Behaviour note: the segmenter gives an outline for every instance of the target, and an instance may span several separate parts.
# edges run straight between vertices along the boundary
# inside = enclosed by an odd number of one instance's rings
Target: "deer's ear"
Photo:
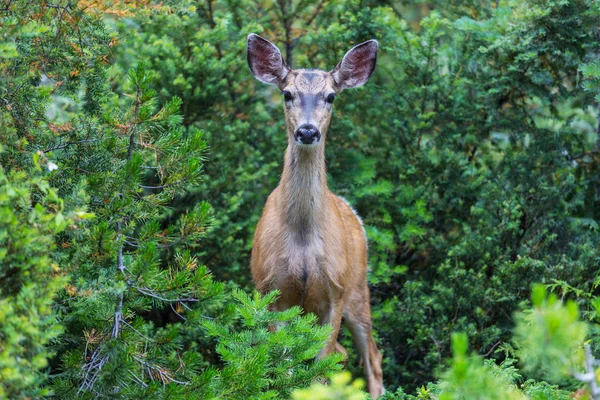
[[[281,53],[277,47],[269,41],[253,33],[247,37],[247,58],[248,64],[254,76],[259,80],[265,83],[278,85],[284,80],[288,73],[289,69],[283,60]]]
[[[370,40],[354,47],[346,53],[342,60],[331,72],[334,80],[340,89],[359,87],[368,81],[375,68],[377,59],[378,43],[376,40]]]

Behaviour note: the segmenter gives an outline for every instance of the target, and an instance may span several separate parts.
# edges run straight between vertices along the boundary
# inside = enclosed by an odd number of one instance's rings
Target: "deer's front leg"
[[[333,330],[330,337],[325,346],[319,353],[316,358],[321,359],[336,350],[337,338],[339,333],[343,311],[343,302],[339,299],[329,304],[330,306],[323,309],[317,314],[319,319],[319,324],[322,325],[328,324],[332,326]]]
[[[268,307],[270,311],[282,312],[294,306],[301,305],[302,303],[302,294],[300,289],[293,279],[273,287],[280,291],[280,295],[273,304]],[[269,330],[273,332],[277,331],[281,327],[288,324],[284,322],[270,324]],[[267,290],[263,295],[269,292]]]

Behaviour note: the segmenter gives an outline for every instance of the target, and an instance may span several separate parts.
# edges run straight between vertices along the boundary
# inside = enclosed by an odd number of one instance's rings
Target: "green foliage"
[[[69,346],[59,346],[64,372],[55,384],[57,394],[68,397],[89,393],[98,396],[120,391],[125,396],[136,396],[170,383],[187,384],[202,363],[196,350],[183,338],[188,325],[197,326],[203,314],[222,292],[222,285],[212,281],[209,271],[185,250],[178,250],[195,243],[205,233],[211,217],[210,205],[200,202],[174,216],[169,206],[174,197],[185,192],[199,181],[206,147],[202,132],[198,130],[183,132],[178,111],[182,101],[175,98],[159,108],[153,90],[147,86],[152,76],[141,64],[128,72],[130,94],[122,99],[108,93],[101,104],[102,116],[96,120],[94,116],[74,117],[69,122],[77,127],[68,146],[54,145],[47,154],[58,159],[58,168],[50,178],[66,190],[85,191],[85,205],[97,216],[85,225],[85,233],[71,232],[61,238],[61,257],[69,262],[72,284],[60,297]],[[151,313],[168,311],[181,323],[157,325]],[[82,171],[77,177],[61,173],[72,170]],[[65,199],[74,203],[82,200],[64,194]],[[82,124],[91,120],[96,124],[90,128]]]
[[[443,376],[444,382],[439,385],[440,395],[439,400],[484,399],[502,399],[521,400],[526,398],[518,389],[514,383],[514,379],[519,377],[514,368],[511,361],[507,361],[500,366],[489,362],[484,363],[479,357],[467,357],[467,338],[465,334],[453,334],[452,341],[453,356],[449,370]]]
[[[387,42],[392,62],[385,64],[380,88],[371,86],[369,94],[353,100],[355,109],[361,111],[357,125],[364,129],[362,155],[377,161],[363,164],[372,170],[364,182],[352,182],[354,175],[342,172],[335,176],[336,187],[357,188],[348,194],[367,223],[376,227],[371,248],[372,282],[378,284],[374,314],[382,343],[394,344],[383,349],[388,362],[384,375],[396,382],[426,381],[449,349],[449,333],[454,330],[465,331],[476,350],[484,355],[511,336],[512,315],[534,281],[568,280],[578,287],[589,287],[598,253],[584,257],[589,246],[597,249],[598,235],[580,226],[581,209],[590,210],[584,202],[588,181],[579,174],[573,160],[594,147],[594,115],[573,101],[584,102],[588,99],[575,80],[566,86],[562,80],[575,76],[579,63],[586,59],[584,50],[597,40],[574,26],[591,24],[593,19],[578,20],[597,11],[584,2],[571,2],[566,5],[535,6],[540,13],[527,14],[521,6],[513,3],[494,12],[490,18],[449,20],[433,12],[423,20],[417,34],[400,22],[381,41],[384,50]],[[385,192],[358,189],[364,184],[390,188]],[[557,32],[569,32],[570,36],[549,38]],[[567,107],[578,108],[572,114],[564,114]],[[366,104],[381,99],[377,107]],[[530,52],[532,59],[521,58]]]
[[[292,398],[295,400],[365,400],[368,396],[361,390],[365,384],[360,380],[356,380],[351,383],[351,374],[348,372],[344,372],[333,376],[329,385],[317,384],[312,385],[310,388],[296,390],[293,394]]]
[[[200,377],[201,380],[211,378],[210,382],[197,394],[202,398],[213,398],[222,397],[230,399],[266,398],[289,398],[291,392],[294,388],[307,386],[317,378],[323,379],[339,369],[340,355],[332,356],[313,362],[312,360],[323,347],[332,330],[328,327],[315,327],[316,317],[312,314],[300,317],[301,310],[296,306],[283,312],[268,311],[268,307],[279,293],[273,292],[261,298],[256,292],[252,297],[237,289],[232,296],[239,304],[236,311],[241,319],[242,329],[232,330],[215,321],[204,321],[204,325],[210,335],[219,340],[216,349],[225,365],[221,370],[209,370]],[[277,331],[270,331],[269,326],[278,326]]]
[[[56,257],[55,239],[66,229],[73,232],[80,232],[80,226],[89,216],[79,207],[68,207],[58,194],[62,188],[50,185],[47,177],[57,167],[55,159],[49,158],[42,150],[48,137],[61,133],[48,123],[45,112],[53,94],[72,92],[80,82],[78,76],[88,76],[90,80],[103,73],[97,69],[95,52],[106,38],[100,21],[90,21],[82,11],[70,6],[48,8],[44,2],[4,1],[0,7],[0,28],[3,34],[0,45],[0,124],[2,131],[0,138],[0,390],[0,398],[38,398],[50,394],[46,378],[49,371],[48,358],[54,354],[49,344],[56,342],[62,330],[55,311],[54,297],[66,281],[65,273],[70,267]],[[76,41],[77,33],[86,39],[85,43]],[[54,88],[47,84],[54,81]],[[73,79],[65,81],[71,75]]]
[[[586,80],[583,84],[584,89],[593,93],[596,93],[595,100],[600,103],[600,63],[597,59],[593,61],[588,63],[581,66],[581,71]]]
[[[580,319],[575,303],[570,301],[565,304],[557,299],[553,294],[547,295],[545,288],[540,285],[535,285],[532,292],[533,308],[518,312],[515,316],[516,323],[513,340],[517,348],[516,353],[508,343],[502,350],[507,354],[507,358],[499,365],[490,359],[483,359],[479,356],[467,354],[467,336],[463,333],[453,333],[452,338],[452,348],[453,356],[447,369],[440,373],[441,380],[434,384],[430,384],[417,390],[416,396],[407,396],[402,393],[386,396],[391,399],[453,399],[457,400],[470,399],[561,399],[565,400],[573,397],[572,392],[560,389],[544,381],[537,381],[533,379],[524,380],[523,374],[527,373],[540,378],[559,382],[564,386],[581,387],[583,383],[574,384],[579,371],[584,370],[583,343],[589,326]],[[515,355],[519,356],[519,363],[523,369],[517,369]]]
[[[27,173],[23,171],[8,173],[0,166],[0,266],[0,361],[0,398],[22,399],[42,396],[48,394],[48,389],[42,387],[46,377],[47,359],[51,354],[46,346],[61,333],[61,329],[52,310],[52,300],[65,281],[60,265],[53,264],[48,250],[54,250],[54,236],[64,230],[68,224],[75,222],[75,215],[64,215],[63,202],[49,185],[38,163],[35,169],[32,164]]]
[[[415,395],[409,395],[400,389],[395,393],[387,392],[380,398],[394,400],[488,400],[492,399],[507,400],[566,400],[573,397],[571,392],[562,390],[543,381],[523,380],[522,372],[515,366],[515,359],[509,357],[498,366],[492,359],[485,360],[478,356],[468,354],[467,336],[463,333],[453,333],[452,338],[452,357],[447,368],[439,374],[441,379],[436,383],[431,383],[416,390]],[[550,295],[546,301],[545,289],[538,285],[534,290],[534,297],[541,294],[541,298],[534,308],[523,313],[517,322],[515,340],[519,346],[525,335],[531,335],[527,342],[529,349],[539,353],[544,352],[543,365],[538,358],[522,357],[525,370],[533,370],[541,366],[546,370],[556,369],[564,372],[575,349],[581,350],[583,343],[577,341],[585,324],[572,314],[572,303],[564,305]],[[294,392],[294,399],[363,399],[367,396],[358,390],[363,384],[358,380],[350,385],[351,375],[341,374],[333,377],[330,386],[318,384],[306,389]],[[554,324],[557,329],[561,331],[563,342],[559,343],[554,337],[557,332],[547,335],[551,338],[545,343],[536,336],[541,326],[546,326],[550,320],[554,321],[558,318],[564,317],[566,312],[570,321],[565,327]],[[538,312],[541,316],[537,318],[529,318],[530,314]],[[570,366],[582,366],[582,359]],[[510,347],[506,347],[507,352],[511,352]]]
[[[514,339],[517,346],[517,354],[526,366],[526,370],[535,376],[552,382],[556,382],[569,376],[579,367],[583,365],[583,344],[587,335],[587,327],[585,323],[581,322],[577,304],[572,301],[562,304],[553,293],[547,296],[545,290],[540,284],[533,287],[532,299],[534,308],[526,313],[520,313],[516,315],[517,324],[514,333]]]
[[[466,335],[462,334],[453,334],[453,357],[448,368],[441,374],[442,380],[435,384],[430,384],[417,390],[416,396],[400,394],[387,396],[391,399],[434,400],[452,399],[459,400],[493,399],[534,400],[566,400],[573,397],[571,392],[561,390],[544,382],[529,380],[522,383],[522,376],[519,370],[514,365],[515,359],[508,359],[498,365],[491,360],[483,360],[479,357],[474,355],[467,355],[467,340]],[[562,362],[559,358],[549,359],[553,365],[558,365]]]
[[[570,391],[561,390],[543,381],[528,380],[517,386],[517,382],[523,381],[522,373],[567,386],[573,386],[578,372],[584,369],[583,345],[589,326],[580,319],[576,304],[571,301],[564,303],[560,301],[552,294],[548,295],[542,285],[534,285],[532,293],[533,308],[515,314],[516,323],[513,340],[517,348],[516,354],[523,368],[520,372],[514,365],[515,359],[508,358],[498,366],[491,360],[466,356],[467,344],[466,334],[453,334],[453,356],[449,369],[442,374],[442,381],[436,385],[431,385],[427,392],[439,393],[439,399],[565,399],[572,398]],[[421,398],[427,398],[423,389],[420,394]],[[506,347],[506,352],[512,353],[511,347]]]

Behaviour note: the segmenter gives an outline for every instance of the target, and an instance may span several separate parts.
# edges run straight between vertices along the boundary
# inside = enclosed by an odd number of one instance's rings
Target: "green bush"
[[[53,356],[46,346],[62,332],[52,308],[52,302],[57,292],[65,282],[64,267],[52,262],[50,251],[54,249],[54,236],[64,230],[68,224],[76,222],[73,215],[65,215],[62,201],[44,178],[38,161],[36,170],[32,167],[27,171],[7,172],[0,166],[0,272],[0,398],[22,399],[42,396],[48,394],[48,389],[42,386],[47,377],[48,357]]]
[[[367,398],[367,394],[363,391],[364,383],[360,379],[350,383],[351,375],[349,372],[344,372],[333,376],[329,385],[315,384],[306,389],[299,389],[294,392],[292,398],[296,400],[363,400]]]
[[[340,368],[339,361],[343,358],[339,355],[332,356],[313,362],[314,358],[323,347],[331,331],[330,327],[315,327],[316,315],[300,316],[300,308],[294,307],[282,312],[269,311],[268,307],[279,293],[273,292],[261,298],[257,292],[251,297],[238,289],[231,294],[237,302],[236,314],[240,317],[242,328],[233,330],[215,321],[208,320],[204,322],[208,334],[217,338],[218,342],[216,349],[225,365],[219,370],[213,368],[204,372],[198,379],[206,385],[193,394],[199,398],[222,398],[235,399],[262,398],[289,398],[291,392],[294,388],[307,386],[316,379],[324,379]],[[272,325],[280,326],[276,331],[269,330]]]

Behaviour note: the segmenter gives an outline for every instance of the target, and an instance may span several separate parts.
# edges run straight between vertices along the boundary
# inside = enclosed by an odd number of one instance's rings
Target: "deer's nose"
[[[295,133],[295,137],[296,141],[300,141],[303,144],[309,144],[318,143],[321,137],[321,135],[319,131],[314,125],[310,124],[303,124],[297,129]]]

